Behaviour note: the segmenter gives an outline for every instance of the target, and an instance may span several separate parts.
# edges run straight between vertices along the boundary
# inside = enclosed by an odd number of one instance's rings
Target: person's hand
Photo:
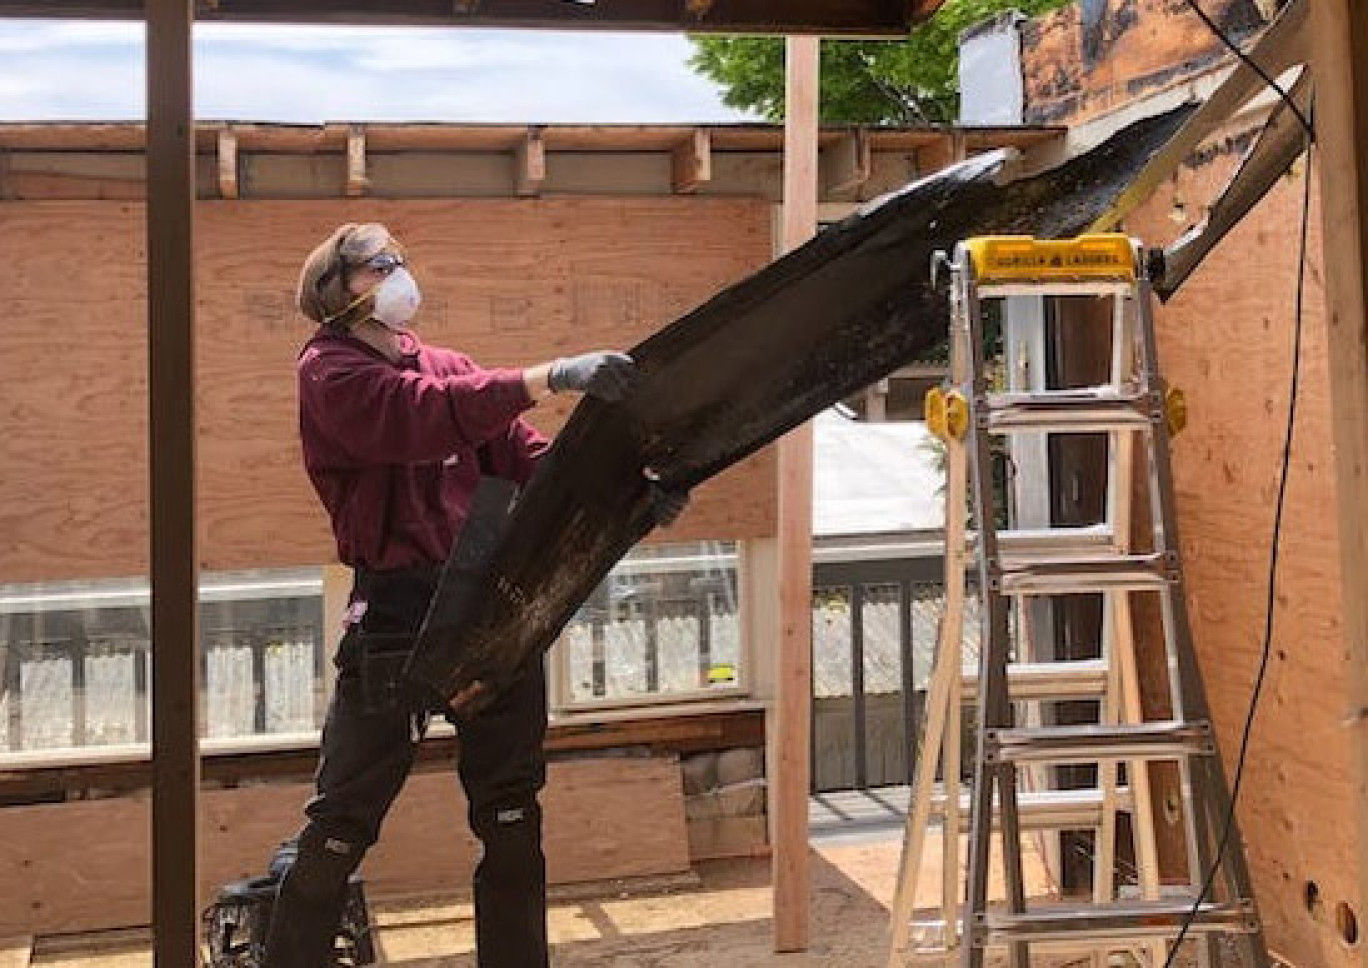
[[[602,351],[558,359],[550,364],[547,383],[552,392],[575,391],[609,402],[619,402],[632,387],[636,377],[635,363],[628,355],[619,352]]]

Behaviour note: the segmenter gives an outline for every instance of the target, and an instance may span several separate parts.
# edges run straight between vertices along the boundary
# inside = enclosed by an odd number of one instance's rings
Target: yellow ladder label
[[[1132,241],[1127,235],[1116,233],[1098,233],[1062,240],[1042,240],[1029,236],[985,236],[965,240],[964,245],[972,261],[976,279],[979,283],[1085,280],[1134,281],[1136,277],[1136,258]]]

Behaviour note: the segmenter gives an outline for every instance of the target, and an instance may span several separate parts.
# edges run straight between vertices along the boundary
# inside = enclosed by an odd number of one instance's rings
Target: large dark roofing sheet
[[[1045,174],[999,186],[1004,154],[982,155],[912,185],[821,233],[810,242],[728,289],[631,350],[642,378],[630,397],[617,405],[586,399],[577,408],[501,529],[469,528],[470,546],[454,555],[410,668],[420,683],[450,697],[476,679],[497,688],[516,676],[527,659],[547,648],[614,563],[654,526],[643,468],[651,468],[666,487],[687,488],[698,484],[834,403],[905,364],[945,335],[949,313],[943,292],[932,289],[928,271],[932,254],[968,236],[1002,232],[1055,237],[1079,233],[1103,212],[1191,111],[1186,106],[1125,128],[1093,151]]]

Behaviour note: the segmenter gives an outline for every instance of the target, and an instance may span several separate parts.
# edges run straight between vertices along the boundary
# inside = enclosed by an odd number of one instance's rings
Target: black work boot
[[[524,804],[482,810],[472,825],[484,851],[474,875],[475,914],[479,968],[548,968],[545,890],[545,862],[541,844],[541,812],[535,798]]]
[[[348,881],[363,857],[364,847],[340,838],[326,836],[311,825],[299,836],[297,854],[282,881],[272,915],[263,968],[333,968],[335,942],[347,896]]]

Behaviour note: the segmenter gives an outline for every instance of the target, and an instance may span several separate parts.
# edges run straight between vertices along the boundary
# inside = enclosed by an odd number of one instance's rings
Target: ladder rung
[[[1103,791],[1096,788],[1073,790],[1028,791],[1018,794],[1018,816],[1021,829],[1034,831],[1053,830],[1079,830],[1094,829],[1101,826],[1103,813]],[[960,794],[959,828],[962,833],[969,828],[972,794],[966,790]],[[1129,786],[1116,787],[1114,802],[1116,810],[1130,812],[1133,802]],[[946,803],[945,796],[942,790],[934,795],[932,801],[933,815],[943,817]],[[999,825],[998,811],[994,808],[994,829]]]
[[[1054,701],[1099,698],[1106,690],[1108,666],[1105,660],[1075,660],[1033,663],[1009,663],[1007,667],[1010,698],[1014,700]],[[965,667],[962,674],[961,695],[967,701],[976,701],[978,692],[979,677],[977,668]]]
[[[984,914],[979,921],[974,940],[980,946],[1023,940],[1029,941],[1098,938],[1172,937],[1177,935],[1192,911],[1192,901],[1156,901],[1082,907],[1061,907],[1016,914],[994,910]],[[1257,916],[1251,904],[1245,902],[1225,903],[1204,902],[1200,907],[1189,931],[1199,933],[1254,933],[1260,929]]]
[[[1000,591],[1004,594],[1038,595],[1087,593],[1114,590],[1162,590],[1178,576],[1165,554],[1152,553],[1139,555],[1081,556],[1032,560],[1023,558],[1003,557],[1001,565]]]
[[[1002,529],[996,531],[998,552],[1019,556],[1059,555],[1063,554],[1085,556],[1092,554],[1115,554],[1114,533],[1109,524],[1102,523],[1085,527],[1022,529]],[[966,552],[971,555],[976,554],[978,543],[978,531],[968,531],[966,535]]]
[[[910,930],[916,937],[900,952],[904,965],[928,964],[946,968],[948,956],[961,954],[962,949],[958,944],[952,949],[945,947],[945,922],[943,918],[934,920],[910,921]],[[1069,953],[1085,953],[1101,951],[1124,950],[1137,943],[1137,939],[1125,939],[1119,944],[1107,938],[1094,939],[1067,937],[1056,939],[1044,939],[1032,941],[1032,953],[1048,953],[1058,955]],[[957,938],[962,938],[962,919],[956,919]],[[990,947],[1002,947],[1001,943],[990,943]]]
[[[1027,393],[987,394],[983,416],[985,429],[994,433],[1025,432],[1088,432],[1145,428],[1150,425],[1156,412],[1153,394],[1120,391],[1107,387]]]
[[[1023,280],[1006,283],[980,283],[976,287],[979,298],[1001,298],[1009,296],[1050,296],[1131,298],[1134,294],[1134,282],[1068,281]]]
[[[1214,752],[1214,743],[1209,722],[1162,721],[1127,725],[1092,725],[1014,728],[988,730],[986,746],[991,757],[1004,762],[1087,762],[1118,759],[1173,759],[1196,755],[1208,755]]]

